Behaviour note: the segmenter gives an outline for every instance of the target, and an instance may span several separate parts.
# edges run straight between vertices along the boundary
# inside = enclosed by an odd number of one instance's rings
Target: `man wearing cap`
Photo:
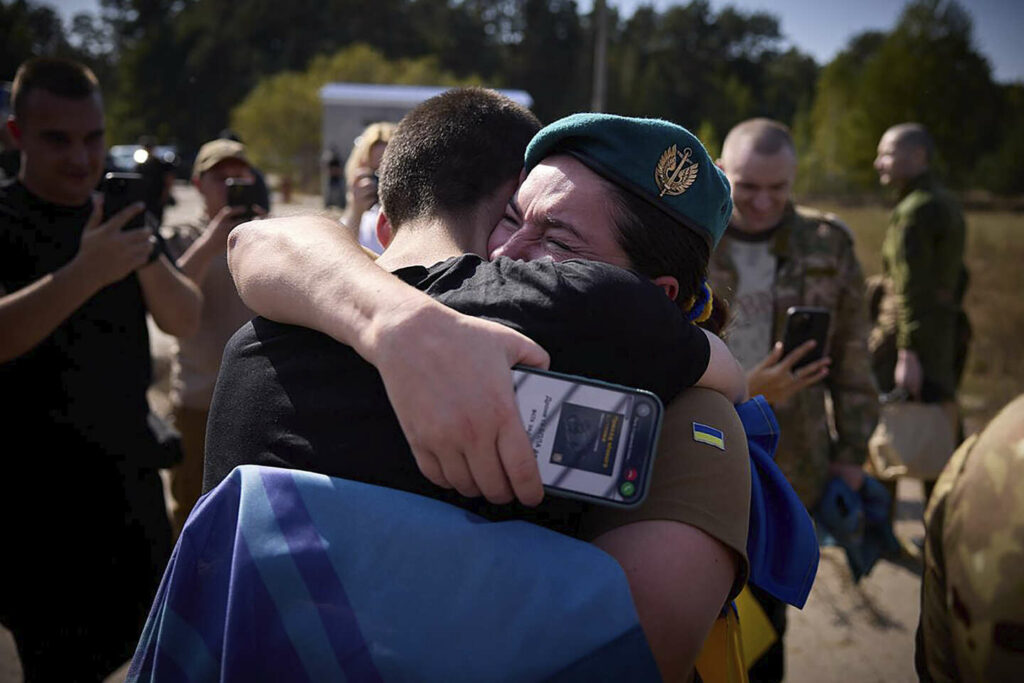
[[[228,233],[248,214],[263,213],[260,207],[230,207],[227,202],[227,180],[252,181],[252,173],[243,144],[229,139],[216,139],[203,145],[197,154],[191,179],[203,200],[203,213],[192,222],[173,226],[164,230],[165,240],[179,267],[203,292],[203,304],[199,330],[193,335],[179,339],[172,369],[172,399],[175,423],[182,436],[183,461],[171,470],[172,517],[175,533],[179,532],[201,492],[203,459],[207,417],[224,345],[233,333],[253,315],[238,296],[227,267],[226,246]]]
[[[413,476],[402,482],[366,473],[364,479],[433,495],[497,519],[526,519],[594,542],[619,560],[629,578],[640,617],[662,671],[670,678],[688,671],[710,625],[742,572],[750,474],[742,429],[728,399],[713,391],[685,390],[670,406],[654,489],[640,510],[622,514],[548,496],[536,509],[507,505],[514,495],[531,507],[542,498],[537,466],[514,402],[509,367],[518,362],[544,366],[546,352],[509,328],[459,314],[387,274],[367,260],[327,222],[305,217],[275,221],[266,231],[251,224],[231,233],[242,281],[285,304],[282,318],[337,332],[379,368],[405,434],[394,425],[377,431],[383,443],[362,439],[372,414],[343,407],[335,418],[333,439],[316,439],[311,446],[349,440],[359,446],[317,463],[288,455],[289,466],[347,468],[412,467]],[[674,124],[601,116],[555,123],[533,141],[533,167],[520,192],[522,231],[515,244],[547,253],[555,261],[584,257],[635,267],[639,275],[598,263],[500,260],[489,264],[466,252],[486,253],[487,236],[501,213],[477,213],[472,223],[420,221],[391,225],[393,190],[407,178],[394,164],[402,149],[407,117],[387,150],[380,183],[384,214],[379,227],[388,249],[380,265],[426,264],[453,256],[428,268],[416,265],[420,286],[443,303],[511,326],[544,343],[553,369],[657,387],[666,399],[697,378],[707,361],[685,352],[695,331],[665,293],[692,297],[700,280],[700,255],[691,256],[698,273],[672,267],[647,250],[645,261],[630,251],[646,236],[668,253],[704,252],[724,227],[729,203],[727,185],[694,137]],[[206,485],[212,487],[232,463],[215,463],[214,433],[222,423],[229,436],[218,441],[229,452],[243,436],[234,416],[217,417],[221,396],[226,404],[263,372],[245,327],[229,344],[211,415]],[[291,427],[323,410],[324,400],[296,399],[298,392],[287,392],[291,407],[261,389],[260,416],[271,429],[274,458],[303,440],[273,432],[277,425]],[[252,322],[278,381],[286,382],[305,362],[265,320]],[[654,203],[662,188],[678,196],[692,187],[696,199],[688,212],[710,217],[702,232],[688,230]],[[630,170],[645,195],[625,199],[583,161],[590,153]],[[648,211],[672,231],[626,239],[615,220],[620,213]],[[690,431],[694,419],[723,427],[726,449],[696,448]],[[505,161],[504,180],[487,205],[504,210],[522,155]],[[430,487],[409,458],[410,444],[420,470],[432,481],[471,497],[484,493],[497,507]],[[359,392],[373,408],[384,396],[375,372],[371,389]],[[323,336],[309,349],[325,359],[339,347]],[[637,132],[645,139],[635,164],[627,163],[638,147],[636,137],[618,133]],[[519,203],[508,204],[504,221],[518,221]],[[308,375],[358,379],[357,372]],[[253,371],[228,373],[229,360]],[[472,157],[488,159],[499,152],[480,154],[475,143]],[[273,464],[256,448],[257,463]],[[617,197],[604,199],[597,187]]]
[[[750,395],[763,394],[775,410],[781,432],[776,461],[808,509],[815,509],[830,478],[841,475],[855,491],[861,487],[868,440],[877,422],[877,393],[871,378],[867,341],[869,328],[864,301],[864,278],[853,248],[852,234],[835,216],[795,205],[791,195],[797,167],[796,151],[788,129],[777,121],[760,118],[741,122],[726,135],[719,164],[730,180],[734,209],[728,229],[711,260],[711,277],[715,292],[728,300],[732,317],[728,329],[727,343],[747,372]],[[783,357],[782,339],[789,307],[810,306],[827,308],[831,316],[825,357],[793,371],[793,365],[812,349],[806,344]],[[783,635],[786,605],[756,590],[781,638],[751,672],[752,680],[781,680],[783,676]],[[826,403],[832,404],[830,420]]]
[[[4,440],[4,469],[0,479],[0,517],[3,521],[4,557],[0,565],[0,619],[16,636],[26,680],[100,680],[130,657],[170,551],[170,536],[158,466],[164,453],[150,424],[146,392],[152,375],[146,312],[166,333],[188,335],[197,327],[201,297],[192,283],[174,268],[150,229],[122,229],[143,208],[140,202],[104,219],[103,198],[93,194],[102,176],[105,144],[102,98],[94,75],[80,63],[40,57],[19,66],[13,89],[13,117],[6,123],[22,155],[18,178],[0,189],[0,383],[5,399],[0,424]]]

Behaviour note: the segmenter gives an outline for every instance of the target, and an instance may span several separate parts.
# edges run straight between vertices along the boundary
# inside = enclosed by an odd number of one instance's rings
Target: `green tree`
[[[476,78],[459,78],[441,68],[435,57],[389,60],[369,46],[357,44],[330,55],[315,58],[305,71],[280,73],[262,80],[231,112],[231,124],[245,139],[249,154],[256,164],[270,171],[290,175],[298,180],[300,185],[308,186],[316,176],[321,149],[322,107],[319,97],[319,89],[329,82],[352,82],[398,84],[466,85],[479,84]]]
[[[12,80],[19,65],[30,57],[45,56],[64,57],[81,61],[93,69],[102,83],[109,72],[106,56],[101,50],[93,50],[94,44],[84,45],[79,41],[89,21],[83,14],[75,17],[71,36],[65,33],[60,17],[52,8],[21,0],[0,0],[0,81]],[[72,43],[68,37],[76,38]]]
[[[805,178],[818,190],[847,190],[874,187],[877,181],[871,165],[879,137],[890,125],[914,120],[927,126],[936,141],[940,165],[953,185],[962,187],[977,183],[976,162],[999,143],[999,88],[993,83],[988,62],[974,49],[970,17],[954,0],[917,0],[906,5],[894,30],[887,35],[871,34],[860,36],[824,70],[818,83],[812,115],[813,127],[811,155],[805,161]]]
[[[1000,120],[1003,133],[1000,143],[994,151],[979,160],[977,168],[977,179],[982,187],[1002,195],[1017,195],[1024,194],[1024,84],[1016,84],[1003,86],[1001,94]]]
[[[782,50],[778,19],[765,12],[746,13],[727,7],[716,14],[705,0],[696,0],[686,5],[674,6],[660,12],[650,6],[642,6],[612,32],[609,83],[610,106],[613,111],[630,115],[666,117],[693,128],[705,122],[715,131],[726,131],[739,121],[754,116],[765,116],[788,121],[811,100],[817,68],[812,58],[794,49]]]

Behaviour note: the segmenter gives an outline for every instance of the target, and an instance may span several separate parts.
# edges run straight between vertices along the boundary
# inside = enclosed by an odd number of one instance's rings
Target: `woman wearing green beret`
[[[351,346],[379,369],[408,441],[421,447],[441,466],[425,476],[436,483],[447,459],[457,460],[463,473],[496,472],[521,502],[535,506],[542,496],[533,453],[518,416],[508,369],[516,363],[546,365],[547,353],[529,339],[506,327],[456,313],[376,267],[347,236],[325,222],[307,218],[246,224],[231,236],[231,266],[242,298],[255,310],[272,319],[318,329]],[[604,261],[643,274],[665,292],[691,321],[703,321],[712,310],[712,296],[704,280],[709,256],[728,223],[732,208],[728,183],[693,134],[670,122],[581,113],[553,123],[539,132],[527,148],[522,183],[486,245],[494,258]],[[587,514],[581,535],[611,553],[625,569],[646,635],[666,680],[686,677],[713,621],[744,581],[750,474],[744,434],[729,400],[715,392],[692,389],[673,401],[662,437],[655,486],[664,486],[637,511]],[[710,348],[726,355],[704,360],[713,376],[700,379],[740,400],[745,396],[745,378],[718,339]],[[695,444],[685,429],[695,420],[721,424],[727,449]],[[496,491],[494,484],[481,478],[457,490]],[[467,443],[465,425],[471,424],[476,438]],[[389,168],[385,157],[382,187]]]

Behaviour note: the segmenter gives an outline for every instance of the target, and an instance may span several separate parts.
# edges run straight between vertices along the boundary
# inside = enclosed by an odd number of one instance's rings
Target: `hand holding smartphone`
[[[517,366],[512,372],[520,415],[534,449],[545,490],[551,494],[616,507],[633,508],[642,503],[648,491],[664,408],[657,396],[649,392],[584,378]]]
[[[818,307],[793,306],[788,309],[783,339],[783,358],[808,341],[812,340],[816,342],[815,346],[794,364],[791,369],[794,371],[808,364],[821,359],[825,354],[831,315],[829,309]]]
[[[146,183],[142,175],[137,173],[115,173],[111,172],[105,174],[101,189],[104,196],[103,211],[103,223],[124,209],[137,202],[141,202],[145,200]],[[145,227],[145,211],[141,211],[124,225],[122,229],[126,231]]]
[[[258,189],[254,181],[250,179],[238,178],[229,178],[225,180],[225,184],[227,191],[227,204],[231,207],[239,207],[245,210],[241,217],[246,220],[252,219],[255,215],[252,209],[252,205],[259,204],[259,194]]]

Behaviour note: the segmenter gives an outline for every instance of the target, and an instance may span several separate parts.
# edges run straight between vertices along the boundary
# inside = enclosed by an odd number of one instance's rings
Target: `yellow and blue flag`
[[[725,437],[722,431],[708,425],[692,422],[693,434],[693,439],[698,442],[713,446],[721,450],[725,451]]]

